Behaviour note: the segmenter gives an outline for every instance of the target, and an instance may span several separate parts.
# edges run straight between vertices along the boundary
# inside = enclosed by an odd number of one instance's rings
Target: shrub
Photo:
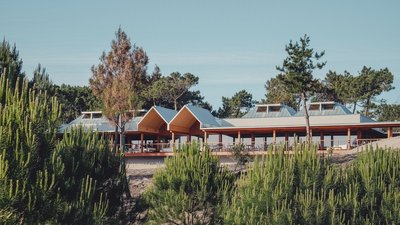
[[[247,173],[238,180],[238,186],[231,200],[224,207],[224,223],[229,224],[400,224],[400,182],[398,178],[400,171],[400,152],[380,149],[374,150],[368,150],[360,154],[354,162],[346,167],[340,166],[333,166],[328,159],[318,156],[315,148],[302,145],[297,145],[292,155],[285,154],[281,151],[271,152],[267,155],[256,159],[253,165],[248,167]]]
[[[61,141],[56,140],[60,114],[60,106],[55,98],[50,98],[44,93],[36,93],[28,87],[28,83],[25,79],[21,85],[16,85],[15,90],[9,87],[9,83],[3,74],[0,78],[0,218],[1,224],[101,224],[107,222],[111,217],[121,206],[122,193],[126,188],[125,168],[122,157],[112,155],[109,150],[107,141],[100,138],[95,133],[84,133],[82,129],[73,130],[64,136]]]
[[[220,167],[219,163],[217,158],[211,155],[208,149],[201,151],[199,144],[192,144],[183,147],[176,152],[175,156],[165,159],[165,169],[159,171],[154,175],[153,187],[146,193],[145,197],[149,205],[149,224],[215,224],[220,222],[221,216],[219,211],[223,198],[232,189],[234,176],[224,168]]]

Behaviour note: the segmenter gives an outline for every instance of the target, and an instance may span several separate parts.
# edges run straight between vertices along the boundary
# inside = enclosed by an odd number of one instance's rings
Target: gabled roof
[[[164,120],[167,123],[169,123],[174,117],[177,113],[177,111],[170,109],[159,106],[155,106],[151,107],[154,108]]]
[[[261,118],[282,117],[288,117],[292,116],[296,114],[296,111],[292,108],[286,105],[282,104],[259,104],[261,105],[257,105],[248,112],[241,118]],[[268,109],[276,108],[279,107],[279,111],[274,111]]]
[[[177,113],[175,110],[173,110],[158,106],[153,106],[143,117],[137,124],[137,129],[140,131],[145,132],[156,133],[160,132],[160,128],[165,124],[168,124]]]
[[[308,109],[308,112],[309,116],[321,116],[340,115],[348,115],[353,114],[347,107],[339,103],[335,102],[314,102],[316,103],[311,103],[307,105]],[[301,110],[296,113],[295,116],[304,116],[305,114],[304,110],[302,107]],[[317,107],[319,104],[319,109],[317,110],[310,110],[310,106],[313,106]],[[333,109],[324,109],[324,106],[328,106],[329,105],[333,105]]]
[[[183,107],[186,107],[200,123],[201,124],[201,128],[210,127],[219,127],[220,125],[217,121],[215,117],[211,114],[211,112],[205,109],[201,108],[197,106],[190,105],[186,105]]]

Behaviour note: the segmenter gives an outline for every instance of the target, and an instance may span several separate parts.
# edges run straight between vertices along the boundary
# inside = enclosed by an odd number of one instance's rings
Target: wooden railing
[[[174,149],[178,149],[187,144],[188,143],[181,143],[175,142],[173,144],[171,140],[169,143],[149,143],[141,145],[142,144],[125,144],[125,152],[136,153],[143,153],[166,152],[173,152]],[[313,141],[313,144],[319,148],[319,150],[346,150],[351,149],[356,147],[374,142],[381,139],[354,139],[349,143],[345,140],[323,141]],[[288,142],[278,142],[276,143],[266,142],[246,143],[248,142],[243,143],[245,149],[249,151],[267,151],[268,149],[272,149],[277,146],[283,146],[287,150],[292,150],[295,143],[287,141]],[[212,152],[231,152],[237,144],[232,142],[226,143],[222,142],[206,142],[208,143],[199,142],[200,147],[202,148],[207,145]]]

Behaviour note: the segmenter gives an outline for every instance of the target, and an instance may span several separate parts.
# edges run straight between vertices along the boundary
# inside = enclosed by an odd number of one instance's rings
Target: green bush
[[[279,151],[271,152],[265,156],[256,158],[255,163],[247,168],[247,173],[238,180],[238,186],[231,200],[224,205],[224,223],[229,224],[400,224],[400,182],[399,178],[400,168],[400,152],[396,150],[368,150],[360,154],[354,162],[347,166],[335,166],[329,162],[329,159],[320,157],[314,148],[298,144],[292,155]]]
[[[219,163],[217,158],[211,155],[208,149],[202,150],[198,144],[191,144],[180,149],[176,152],[175,156],[165,159],[165,169],[160,170],[154,175],[152,188],[145,194],[145,198],[149,206],[148,217],[149,215],[148,224],[213,224],[220,223],[221,216],[220,211],[223,198],[228,195],[233,186],[234,176],[224,168],[220,167]]]
[[[0,76],[0,224],[101,224],[109,221],[121,209],[123,192],[127,189],[123,157],[111,155],[107,141],[99,138],[97,134],[83,132],[83,129],[77,129],[65,134],[61,141],[57,140],[57,130],[59,125],[60,111],[60,106],[55,98],[50,98],[44,93],[36,93],[28,87],[28,82],[25,80],[15,88],[10,88],[5,76]]]

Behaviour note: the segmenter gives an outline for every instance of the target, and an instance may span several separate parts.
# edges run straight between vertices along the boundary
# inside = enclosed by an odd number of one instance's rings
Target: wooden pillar
[[[251,133],[251,145],[253,149],[255,146],[255,137],[254,133]]]
[[[320,149],[324,149],[324,134],[321,130],[320,135]]]
[[[170,132],[172,133],[171,136],[171,141],[172,149],[175,150],[175,133],[174,132]]]
[[[288,132],[285,132],[285,144],[284,145],[286,150],[288,150],[289,146],[289,136]]]
[[[276,142],[276,130],[273,130],[273,143],[275,146]]]
[[[361,129],[360,131],[359,129],[357,132],[357,146],[360,145],[361,145],[362,133]]]
[[[191,142],[191,135],[189,133],[187,136],[187,144],[190,144]]]
[[[387,131],[387,138],[392,138],[393,136],[393,128],[391,127],[389,127]]]
[[[156,147],[157,151],[160,151],[162,148],[162,146],[160,142],[160,137],[161,136],[157,135],[157,143]]]
[[[334,135],[331,135],[331,147],[334,147]]]
[[[144,135],[145,134],[141,133],[141,140],[140,149],[142,153],[143,151],[143,147]]]
[[[204,144],[207,144],[208,138],[207,132],[205,130],[204,133],[204,140],[203,138]]]
[[[222,138],[222,134],[219,134],[218,143],[221,147],[222,145],[222,140],[223,142]]]
[[[350,150],[351,148],[351,130],[349,127],[347,130],[347,145],[348,147],[346,148]]]
[[[242,132],[238,131],[238,135],[237,137],[238,141],[237,139],[237,144],[241,144],[241,133]]]
[[[264,142],[263,146],[264,150],[267,150],[267,138],[266,135],[264,138]]]

